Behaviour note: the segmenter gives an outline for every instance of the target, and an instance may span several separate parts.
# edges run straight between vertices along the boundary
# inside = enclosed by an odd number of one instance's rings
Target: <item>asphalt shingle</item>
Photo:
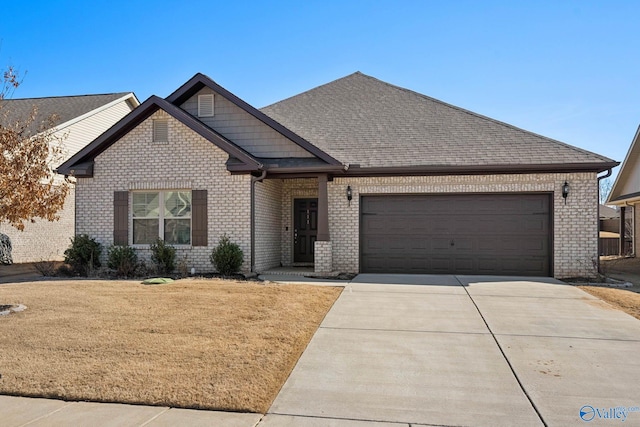
[[[535,165],[589,163],[611,163],[611,159],[584,150],[445,103],[413,91],[392,85],[361,73],[357,72],[345,77],[263,108],[263,112],[343,163],[358,164],[362,167],[399,167],[431,165],[436,166],[508,165]]]
[[[69,96],[34,98],[10,99],[0,101],[0,109],[5,110],[7,119],[11,121],[17,118],[23,119],[28,117],[34,107],[37,107],[37,115],[33,125],[34,130],[45,120],[52,115],[56,116],[56,124],[64,123],[76,117],[80,116],[122,97],[130,92],[117,93],[92,95]],[[5,115],[0,115],[4,121]]]

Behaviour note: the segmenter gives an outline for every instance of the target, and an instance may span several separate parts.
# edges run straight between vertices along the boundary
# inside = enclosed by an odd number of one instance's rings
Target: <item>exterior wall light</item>
[[[568,196],[569,192],[569,185],[566,180],[562,186],[562,196],[564,200],[564,204],[566,205],[566,200]]]
[[[348,202],[349,207],[351,202],[351,201],[353,197],[352,190],[351,186],[349,185],[346,190],[346,195]]]

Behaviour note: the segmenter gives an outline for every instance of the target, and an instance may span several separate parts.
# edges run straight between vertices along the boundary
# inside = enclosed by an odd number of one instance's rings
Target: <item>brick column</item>
[[[333,267],[332,242],[330,241],[329,224],[328,191],[327,186],[328,177],[325,173],[318,176],[318,220],[317,239],[314,250],[314,271],[320,273],[327,273],[331,272]]]
[[[314,271],[317,273],[322,273],[326,274],[333,271],[333,267],[332,242],[328,241],[316,241],[314,248],[315,252],[314,257]]]

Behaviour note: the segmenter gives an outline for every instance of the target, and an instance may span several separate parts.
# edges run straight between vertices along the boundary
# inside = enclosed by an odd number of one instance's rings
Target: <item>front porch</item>
[[[327,188],[328,175],[322,174],[317,176],[307,177],[285,178],[280,177],[274,178],[266,177],[263,181],[255,182],[255,258],[253,269],[259,273],[276,271],[283,269],[292,271],[299,275],[318,274],[325,276],[333,272],[333,249],[329,227],[329,200]]]

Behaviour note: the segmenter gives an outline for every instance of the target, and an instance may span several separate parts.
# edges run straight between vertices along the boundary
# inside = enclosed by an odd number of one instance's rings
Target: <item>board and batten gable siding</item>
[[[222,96],[205,87],[182,104],[180,107],[242,148],[256,157],[267,158],[311,158],[313,155]],[[214,93],[214,117],[198,117],[198,95]]]
[[[114,243],[114,192],[125,191],[129,193],[128,204],[132,203],[131,192],[135,190],[175,190],[179,189],[196,190],[193,195],[197,198],[204,195],[197,190],[206,190],[206,208],[208,239],[205,246],[178,247],[177,260],[186,259],[188,268],[195,267],[197,272],[214,271],[209,258],[221,235],[227,234],[233,242],[238,244],[245,254],[245,261],[242,267],[243,271],[249,271],[250,264],[250,175],[231,175],[226,168],[228,154],[161,110],[148,118],[102,153],[95,158],[93,178],[79,178],[77,185],[77,213],[76,222],[77,232],[89,234],[106,247]],[[169,126],[169,143],[152,142],[152,123],[153,119],[167,119]],[[139,256],[148,260],[150,256],[148,249],[138,249]],[[131,241],[131,212],[128,208],[128,241]],[[193,243],[202,243],[199,237],[195,237]],[[194,209],[201,205],[195,202]]]

